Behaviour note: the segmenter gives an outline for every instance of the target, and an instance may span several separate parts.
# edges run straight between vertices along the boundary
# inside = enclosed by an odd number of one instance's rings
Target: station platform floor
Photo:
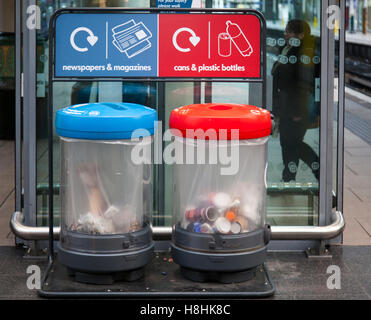
[[[344,214],[346,225],[343,240],[343,244],[331,247],[332,260],[313,260],[307,259],[305,253],[293,253],[269,252],[267,267],[276,286],[276,294],[272,299],[316,299],[320,300],[331,299],[371,299],[371,148],[371,99],[347,90],[346,103],[346,111],[344,185]],[[26,282],[28,275],[26,271],[29,265],[39,265],[44,272],[47,265],[46,259],[31,260],[23,258],[26,252],[25,248],[14,246],[15,240],[9,228],[10,217],[14,210],[14,143],[10,141],[0,141],[0,299],[38,299],[37,291],[27,289]],[[329,290],[326,285],[329,275],[326,269],[331,265],[339,266],[341,271],[341,282],[342,286],[340,290]]]
[[[333,256],[331,260],[327,259],[321,260],[311,260],[307,258],[305,253],[294,252],[290,253],[277,252],[269,252],[266,265],[276,289],[274,295],[264,299],[283,300],[371,300],[371,246],[332,246],[330,251]],[[31,300],[42,299],[35,290],[27,289],[27,279],[29,275],[25,272],[30,265],[39,266],[43,275],[47,267],[47,259],[24,259],[25,249],[8,246],[1,246],[0,251],[0,299],[15,300]],[[169,267],[165,269],[157,268],[151,271],[151,264],[147,269],[150,274],[157,278],[157,283],[162,280],[162,288],[167,285],[164,281],[187,284],[188,290],[203,287],[216,289],[217,285],[204,284],[200,285],[174,277],[170,272],[164,273],[163,270],[169,271]],[[340,289],[329,289],[328,282],[333,271],[328,272],[330,266],[338,266],[341,273],[339,279]],[[89,289],[93,292],[97,290],[105,291],[106,286],[75,284],[70,280],[67,287],[72,288],[80,293],[84,289]],[[124,290],[130,286],[123,282],[115,285],[116,290]],[[62,286],[59,290],[63,291],[66,281],[61,281]],[[150,281],[146,281],[143,288],[147,289],[146,287]],[[177,265],[172,264],[171,268],[176,269]],[[245,284],[240,284],[235,286],[240,288]]]

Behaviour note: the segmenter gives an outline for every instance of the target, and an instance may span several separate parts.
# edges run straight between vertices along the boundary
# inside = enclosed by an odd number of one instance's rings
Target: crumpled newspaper
[[[77,222],[76,231],[84,233],[101,235],[102,234],[111,234],[115,233],[115,229],[112,220],[106,219],[103,217],[98,216],[94,215],[89,212],[87,214],[81,215]]]
[[[84,233],[100,235],[109,234],[123,234],[140,230],[142,227],[142,222],[137,220],[135,213],[136,211],[132,206],[126,205],[121,210],[114,206],[110,206],[105,213],[101,216],[95,215],[90,212],[80,216],[78,220],[76,225],[72,226],[71,230]]]

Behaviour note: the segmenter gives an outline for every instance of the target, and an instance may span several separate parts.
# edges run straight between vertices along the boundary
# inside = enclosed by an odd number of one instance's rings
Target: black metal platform
[[[256,276],[249,281],[234,284],[202,283],[195,282],[185,279],[181,274],[179,266],[173,262],[169,253],[156,253],[152,261],[146,268],[144,277],[138,281],[132,282],[117,282],[111,285],[92,285],[81,283],[74,281],[73,277],[69,276],[67,268],[60,264],[56,258],[52,264],[50,264],[41,288],[38,292],[41,297],[52,298],[120,298],[149,297],[153,298],[176,297],[186,297],[190,298],[199,297],[203,297],[208,298],[212,297],[247,298],[262,298],[274,295],[275,287],[271,279],[268,271],[265,265],[259,266],[256,271]]]

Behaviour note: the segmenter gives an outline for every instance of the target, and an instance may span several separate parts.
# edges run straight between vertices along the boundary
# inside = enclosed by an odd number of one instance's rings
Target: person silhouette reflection
[[[313,117],[315,86],[315,79],[318,66],[313,63],[315,52],[315,38],[311,36],[311,30],[309,24],[301,20],[292,20],[287,24],[285,32],[286,46],[283,47],[278,60],[274,65],[272,69],[273,83],[273,113],[279,124],[280,142],[282,150],[282,156],[284,167],[282,174],[282,180],[285,182],[295,181],[299,165],[300,159],[306,163],[311,169],[316,179],[319,180],[319,157],[311,147],[303,141],[306,133],[309,128],[317,127],[319,122],[319,115],[315,113]]]

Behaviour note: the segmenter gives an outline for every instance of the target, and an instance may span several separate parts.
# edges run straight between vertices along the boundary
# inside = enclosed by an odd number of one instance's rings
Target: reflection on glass
[[[315,40],[312,36],[309,24],[302,20],[290,20],[287,25],[284,33],[286,45],[281,49],[279,59],[274,65],[271,72],[273,77],[273,111],[276,121],[276,127],[279,131],[283,164],[282,181],[287,182],[296,181],[296,177],[299,169],[299,160],[302,160],[311,170],[318,182],[319,178],[319,158],[316,152],[308,144],[304,142],[304,137],[308,129],[318,128],[319,124],[319,107],[315,102],[315,90],[314,86],[316,75],[316,65],[313,61]]]
[[[320,102],[320,34],[321,0],[266,0],[258,2],[244,1],[214,0],[212,6],[222,8],[246,8],[259,10],[263,13],[267,21],[267,103],[265,107],[273,112],[281,120],[281,124],[277,124],[275,133],[269,141],[267,183],[268,181],[268,219],[272,225],[316,225],[318,221],[318,195],[319,185],[318,181],[320,165],[319,157],[319,124]],[[291,22],[292,28],[287,28],[289,23],[294,20],[301,21],[306,27],[306,32],[295,30],[295,23]],[[250,103],[258,103],[251,92],[257,92],[251,84],[249,90]]]
[[[15,81],[14,77],[15,69],[15,39],[13,33],[7,33],[0,29],[0,99],[2,103],[2,115],[0,118],[0,139],[14,139],[15,125],[15,111],[13,107],[15,103],[14,99],[15,95]]]

